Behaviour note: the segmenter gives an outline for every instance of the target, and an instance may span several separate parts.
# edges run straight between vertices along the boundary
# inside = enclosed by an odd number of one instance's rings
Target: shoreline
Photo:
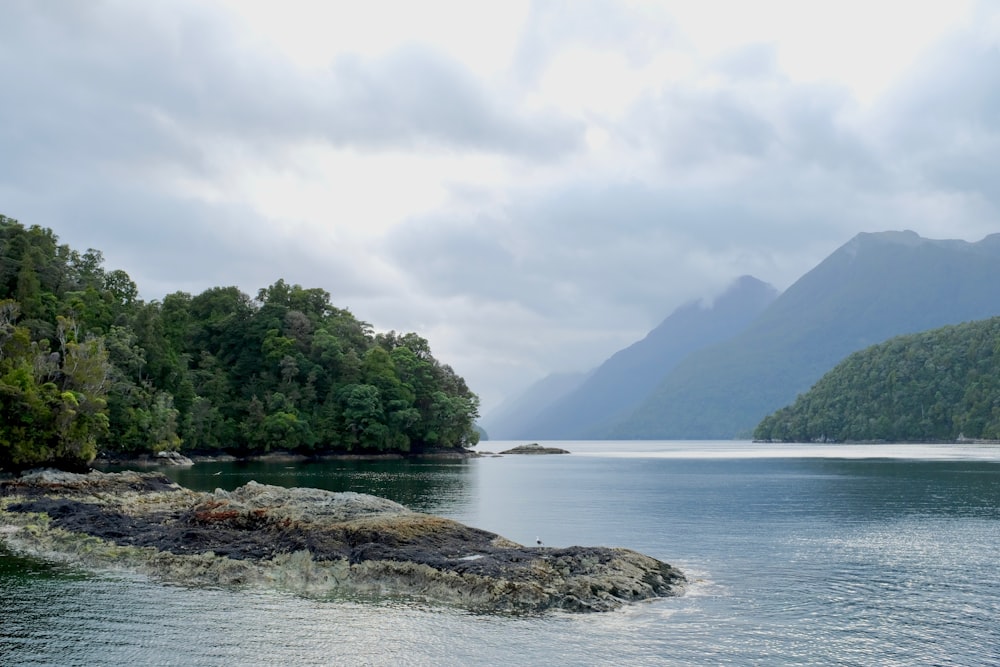
[[[444,449],[413,453],[386,452],[380,453],[328,452],[308,455],[289,451],[278,451],[240,456],[224,453],[213,454],[192,452],[187,454],[175,452],[165,455],[142,454],[130,456],[102,453],[89,464],[97,471],[106,468],[130,466],[145,468],[152,468],[172,466],[187,466],[206,463],[235,462],[259,462],[292,463],[318,461],[355,460],[359,461],[424,460],[460,460],[483,457],[490,454],[466,449]]]

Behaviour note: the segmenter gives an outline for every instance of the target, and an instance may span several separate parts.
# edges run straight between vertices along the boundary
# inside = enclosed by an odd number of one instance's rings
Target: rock
[[[530,444],[522,445],[499,453],[506,455],[511,454],[539,455],[544,454],[571,454],[568,450],[552,447],[544,447],[535,442]]]
[[[556,608],[575,612],[612,610],[628,602],[682,593],[685,581],[684,574],[667,564],[627,549],[599,547],[535,548],[522,546],[495,534],[440,517],[415,512],[392,501],[363,494],[270,486],[252,482],[231,492],[200,493],[184,489],[158,473],[92,473],[85,475],[37,470],[17,478],[0,481],[0,540],[14,551],[98,569],[123,569],[189,585],[269,586],[315,596],[346,595],[404,596],[485,612],[537,612]]]
[[[194,461],[187,457],[173,451],[161,451],[156,454],[156,460],[160,463],[164,465],[187,467],[194,465]]]
[[[49,494],[68,496],[125,495],[180,490],[183,488],[162,475],[129,471],[117,473],[106,473],[95,471],[85,474],[80,474],[50,469],[40,469],[25,472],[21,476],[0,482],[0,499],[7,496],[22,495],[31,497]]]
[[[466,448],[443,448],[439,449],[430,449],[417,453],[412,454],[408,457],[414,459],[433,460],[446,460],[476,458],[482,457],[482,453]]]
[[[152,455],[147,453],[135,455],[114,454],[102,453],[92,464],[96,466],[115,465],[122,465],[135,466],[147,468],[152,467],[174,466],[185,467],[192,466],[196,463],[191,459],[177,452],[169,451],[162,451]]]

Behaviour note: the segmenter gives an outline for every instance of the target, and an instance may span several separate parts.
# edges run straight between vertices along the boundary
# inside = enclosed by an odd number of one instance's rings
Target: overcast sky
[[[910,228],[927,237],[977,240],[1000,229],[1000,12],[992,2],[908,0],[768,1],[412,1],[4,0],[0,5],[0,213],[52,229],[75,249],[102,249],[108,269],[126,269],[147,299],[233,284],[251,294],[279,279],[328,290],[334,302],[380,330],[416,331],[429,340],[436,357],[453,366],[483,399],[484,412],[549,371],[585,370],[642,336],[681,303],[717,293],[739,275],[751,274],[782,289],[858,232]]]

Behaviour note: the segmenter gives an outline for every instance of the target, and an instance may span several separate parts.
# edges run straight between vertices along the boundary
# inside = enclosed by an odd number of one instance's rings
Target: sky
[[[250,295],[280,279],[329,291],[332,302],[382,331],[415,331],[481,395],[484,413],[549,372],[586,371],[649,331],[681,304],[715,295],[745,273],[783,289],[858,233],[910,228],[926,237],[979,240],[1000,226],[1000,7],[977,1],[601,0],[470,2],[464,0],[268,1],[240,0],[3,0],[0,11],[0,214],[51,229],[72,248],[103,250],[106,268],[127,270],[146,300],[234,284]]]

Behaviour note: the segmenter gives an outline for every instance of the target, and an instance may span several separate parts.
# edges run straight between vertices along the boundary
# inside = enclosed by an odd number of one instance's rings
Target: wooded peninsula
[[[236,287],[213,287],[195,296],[179,291],[149,302],[140,299],[138,288],[125,271],[104,269],[102,252],[90,248],[82,253],[60,243],[53,231],[0,215],[0,470],[20,470],[48,464],[70,469],[86,466],[97,454],[136,455],[166,451],[252,455],[279,449],[307,454],[341,452],[378,453],[460,448],[476,444],[479,399],[453,370],[433,357],[427,340],[414,333],[378,333],[345,309],[331,305],[329,292],[278,281],[251,298]]]
[[[794,442],[860,442],[864,441],[927,442],[1000,439],[1000,316],[893,338],[851,355],[824,376],[807,392],[799,396],[795,402],[765,418],[754,431],[754,440]]]

